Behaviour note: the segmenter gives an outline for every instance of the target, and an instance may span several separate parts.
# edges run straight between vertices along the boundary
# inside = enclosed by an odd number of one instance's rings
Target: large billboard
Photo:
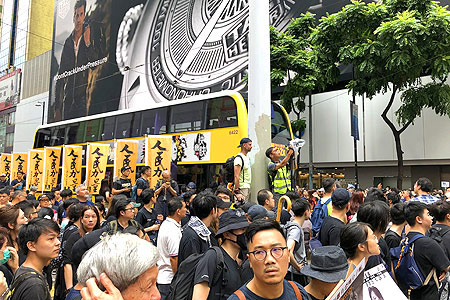
[[[55,0],[54,29],[48,122],[52,122],[80,117],[118,109],[123,76],[118,70],[116,59],[116,51],[117,37],[120,25],[129,9],[143,2],[142,0]]]
[[[185,98],[193,95],[204,94],[225,90],[243,90],[245,86],[243,79],[248,67],[248,39],[249,13],[248,0],[56,0],[53,55],[48,122],[52,122],[121,109],[140,107],[153,103]],[[321,16],[328,12],[334,12],[351,1],[327,0],[270,0],[270,23],[283,31],[291,20],[307,10]]]
[[[19,102],[20,94],[20,83],[21,69],[17,69],[1,77],[0,78],[0,110],[5,109],[17,104]]]

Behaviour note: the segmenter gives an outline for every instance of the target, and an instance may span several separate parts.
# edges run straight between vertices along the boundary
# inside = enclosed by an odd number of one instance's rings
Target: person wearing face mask
[[[239,209],[224,211],[219,218],[219,229],[216,236],[221,238],[223,242],[220,246],[220,250],[223,252],[224,264],[224,270],[217,281],[213,282],[213,278],[217,278],[217,274],[214,274],[218,263],[218,259],[215,249],[209,249],[198,263],[194,278],[194,286],[192,298],[197,300],[215,299],[219,300],[226,299],[244,284],[241,278],[240,272],[240,268],[236,259],[240,251],[247,249],[247,244],[245,236],[246,229],[249,224],[243,211]]]
[[[19,266],[18,264],[17,253],[14,248],[8,247],[7,243],[8,239],[8,231],[4,228],[0,227],[0,296],[5,292],[6,288],[10,285],[14,277],[14,275],[11,270],[17,270]]]

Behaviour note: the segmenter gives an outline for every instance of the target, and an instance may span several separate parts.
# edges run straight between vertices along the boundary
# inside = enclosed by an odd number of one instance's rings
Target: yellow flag
[[[66,188],[72,190],[72,192],[75,192],[76,187],[81,184],[82,158],[82,146],[64,146],[63,151],[62,181],[62,188],[64,189]]]
[[[43,182],[42,191],[51,191],[51,189],[57,186],[58,182],[59,171],[61,158],[61,147],[45,147],[44,152],[45,150],[44,159],[44,175]]]
[[[8,154],[2,153],[0,157],[0,174],[5,174],[6,176],[9,180],[11,179],[10,174],[11,176],[11,161],[12,157],[11,154]]]
[[[11,176],[12,180],[17,178],[17,174],[19,171],[24,173],[22,174],[27,174],[27,168],[28,162],[27,164],[28,158],[28,153],[13,153],[12,158],[12,163]]]
[[[88,189],[91,194],[99,194],[101,182],[105,177],[107,161],[109,153],[110,147],[109,145],[101,144],[88,144],[87,150],[86,167],[86,184]]]
[[[130,141],[118,140],[115,144],[115,149],[114,172],[114,178],[121,178],[121,167],[130,167],[131,172],[129,177],[131,180],[133,186],[135,182],[136,167],[138,150],[139,142],[137,141]]]
[[[43,182],[44,156],[44,151],[40,150],[33,150],[29,151],[29,157],[27,171],[28,169],[27,176],[27,188],[28,190],[30,186],[35,186],[39,189],[43,188],[42,187]]]
[[[158,180],[162,178],[162,171],[166,170],[170,170],[171,162],[171,157],[172,137],[156,136],[150,136],[146,138],[146,147],[145,145],[146,153],[146,165],[150,166],[152,173],[149,179],[151,188],[154,188]]]

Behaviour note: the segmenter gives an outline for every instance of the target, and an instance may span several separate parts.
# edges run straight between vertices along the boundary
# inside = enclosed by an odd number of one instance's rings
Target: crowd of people
[[[125,166],[111,188],[103,185],[101,195],[92,198],[85,185],[79,185],[75,191],[54,189],[38,196],[34,187],[25,192],[23,178],[0,188],[0,294],[3,299],[73,300],[78,299],[231,299],[324,299],[364,261],[366,271],[382,264],[409,299],[439,299],[443,294],[448,295],[447,273],[450,267],[450,198],[450,191],[434,190],[428,178],[419,178],[411,191],[379,186],[361,190],[352,185],[343,186],[332,178],[324,179],[319,190],[293,189],[286,167],[288,159],[280,159],[279,149],[268,148],[266,154],[271,160],[267,169],[272,179],[270,188],[261,190],[256,194],[257,203],[249,201],[250,193],[244,181],[251,179],[246,158],[239,157],[251,151],[251,140],[243,139],[240,153],[233,162],[235,186],[224,185],[199,190],[194,182],[179,187],[169,171],[164,171],[161,179],[152,190],[149,185],[150,167],[143,167],[134,185],[130,178],[130,169]],[[405,251],[410,248],[417,272],[422,275],[420,284],[412,283],[410,273],[403,271]],[[279,198],[285,194],[292,201],[289,210],[285,208]],[[289,149],[286,157],[293,156]]]

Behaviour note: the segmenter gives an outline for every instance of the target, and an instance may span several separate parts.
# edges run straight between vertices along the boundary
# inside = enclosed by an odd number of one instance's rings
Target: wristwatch
[[[147,1],[145,5],[139,5],[130,9],[126,15],[120,27],[117,42],[116,54],[118,67],[124,76],[119,109],[138,107],[153,102],[162,102],[225,90],[244,90],[246,85],[244,78],[247,73],[248,63],[249,5],[247,0],[160,0],[158,1]],[[282,31],[287,27],[291,19],[306,11],[313,4],[313,0],[270,0],[270,23]]]

